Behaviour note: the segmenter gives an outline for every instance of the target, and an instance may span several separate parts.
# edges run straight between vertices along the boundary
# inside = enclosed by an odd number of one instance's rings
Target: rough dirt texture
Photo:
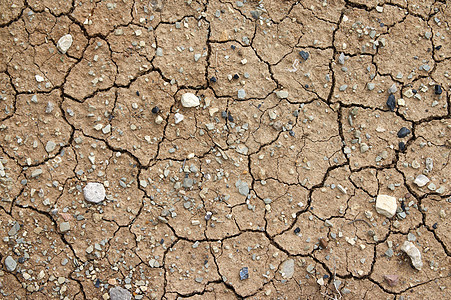
[[[0,294],[2,299],[332,299],[451,299],[451,225],[451,2],[443,0],[307,0],[303,1],[263,0],[231,1],[223,0],[16,0],[0,2]],[[82,189],[91,181],[104,186],[107,197],[98,204],[86,200]],[[396,213],[391,219],[376,211],[376,196],[395,201]],[[421,255],[422,267],[415,268],[401,246],[409,240]],[[194,93],[201,102],[185,108],[179,99],[186,93]],[[63,51],[61,37],[66,37]]]

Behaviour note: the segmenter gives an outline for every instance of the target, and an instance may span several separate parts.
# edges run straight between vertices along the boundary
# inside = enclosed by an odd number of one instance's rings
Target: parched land
[[[0,0],[0,294],[2,299],[84,299],[95,300],[168,299],[451,299],[450,219],[451,209],[451,6],[447,0],[307,0],[301,1],[279,0]]]

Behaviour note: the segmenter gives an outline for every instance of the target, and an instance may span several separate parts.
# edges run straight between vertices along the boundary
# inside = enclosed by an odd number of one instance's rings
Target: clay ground
[[[451,299],[450,261],[451,167],[451,7],[449,1],[361,0],[307,0],[303,1],[151,0],[0,0],[0,259],[0,298],[6,299]],[[84,187],[93,181],[105,187],[106,197],[99,205],[85,200]],[[393,216],[376,210],[377,195],[395,196]],[[422,268],[418,271],[401,246],[409,240],[421,256]],[[187,93],[195,93],[194,107],[183,107],[180,97]],[[65,35],[73,43],[60,46]]]

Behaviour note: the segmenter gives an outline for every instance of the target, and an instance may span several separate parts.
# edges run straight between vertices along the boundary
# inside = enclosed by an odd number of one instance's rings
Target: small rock
[[[389,286],[393,287],[397,285],[399,281],[399,276],[397,275],[384,275],[384,278],[386,282],[387,282]]]
[[[239,99],[245,99],[246,95],[246,93],[244,89],[239,89],[237,93],[238,100]]]
[[[438,95],[442,94],[442,89],[440,85],[435,85],[434,90],[435,94]]]
[[[44,78],[43,77],[39,75],[35,75],[35,78],[38,83],[45,81],[44,80]]]
[[[105,199],[106,193],[103,184],[94,182],[90,182],[84,187],[83,191],[85,200],[92,203],[96,203],[96,204],[101,202]]]
[[[295,264],[294,259],[288,259],[281,264],[281,268],[280,272],[283,278],[286,279],[290,279],[292,278],[294,274],[294,270]]]
[[[395,94],[397,91],[398,90],[396,85],[394,82],[391,87],[388,89],[388,93],[391,94]]]
[[[319,243],[321,247],[321,248],[326,249],[328,245],[328,240],[325,238],[321,238],[319,239]]]
[[[249,194],[249,187],[247,183],[247,182],[242,181],[239,179],[236,183],[235,185],[238,189],[238,191],[241,195],[246,196]]]
[[[195,94],[191,93],[184,93],[181,98],[181,102],[182,106],[187,108],[196,107],[200,105],[200,103],[199,99]]]
[[[156,55],[160,57],[164,56],[163,55],[163,49],[159,47],[158,47],[156,51]]]
[[[345,54],[342,52],[341,52],[338,58],[338,60],[339,64],[344,65],[345,61]]]
[[[132,298],[132,294],[127,290],[121,287],[118,286],[111,288],[109,291],[110,300],[131,300]]]
[[[414,182],[418,187],[422,187],[426,185],[430,180],[429,178],[422,174],[418,175],[415,179]]]
[[[162,117],[161,116],[157,116],[155,119],[155,123],[159,125],[160,124],[164,121]]]
[[[410,134],[411,132],[408,128],[404,127],[402,127],[398,132],[397,134],[398,138],[403,138]]]
[[[309,56],[309,53],[305,51],[303,51],[303,50],[299,52],[299,54],[305,61],[308,60]]]
[[[152,113],[157,114],[160,110],[158,106],[154,106],[151,111]]]
[[[374,90],[375,86],[375,84],[373,83],[367,83],[367,89],[370,91]]]
[[[276,96],[280,99],[284,99],[288,98],[289,93],[286,91],[282,90],[280,91],[276,91]]]
[[[239,274],[240,276],[240,280],[244,280],[249,278],[248,267],[244,267],[240,270]]]
[[[57,45],[58,50],[63,54],[65,54],[71,46],[73,42],[73,39],[71,35],[70,34],[66,34],[59,39]]]
[[[184,119],[184,115],[179,113],[176,113],[174,116],[175,124],[177,124],[183,121]]]
[[[70,229],[70,223],[68,222],[62,222],[59,227],[61,232],[63,233],[69,231]]]
[[[53,151],[56,147],[56,146],[55,142],[51,141],[48,141],[45,147],[45,150],[49,153]]]
[[[421,270],[423,263],[421,259],[421,254],[419,250],[412,242],[407,241],[406,240],[402,246],[401,245],[401,250],[407,254],[410,257],[412,264],[417,270]]]
[[[7,256],[4,262],[7,270],[11,272],[12,272],[16,269],[17,263],[11,256]]]
[[[17,234],[17,233],[20,229],[20,224],[16,221],[15,221],[13,226],[12,227],[8,232],[8,233],[9,236],[13,236]]]
[[[53,112],[52,111],[54,110],[54,103],[50,101],[47,104],[45,111],[45,113],[49,114]]]
[[[369,146],[365,143],[361,143],[360,145],[360,149],[361,153],[364,153],[368,151],[369,150]]]
[[[34,178],[42,174],[43,172],[43,170],[41,169],[37,169],[33,171],[32,170],[31,177]]]
[[[396,106],[396,103],[395,96],[392,94],[390,94],[388,98],[386,103],[387,105],[391,111],[395,111],[394,110]]]
[[[391,218],[396,214],[397,206],[396,198],[388,195],[378,195],[376,199],[376,210],[378,213],[383,215],[389,218]]]

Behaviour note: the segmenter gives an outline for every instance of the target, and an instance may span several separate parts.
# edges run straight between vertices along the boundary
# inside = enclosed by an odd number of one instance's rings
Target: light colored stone
[[[182,120],[183,122],[184,117],[185,116],[179,113],[176,113],[174,116],[175,124],[177,124],[181,122]]]
[[[71,35],[70,34],[66,34],[59,39],[57,45],[58,50],[62,53],[65,54],[71,46],[73,42],[73,39]]]
[[[195,94],[191,93],[184,93],[181,98],[181,102],[182,106],[187,108],[196,107],[200,105],[200,103],[199,99]]]
[[[245,99],[246,95],[246,93],[244,89],[239,89],[237,93],[238,100],[239,99]]]
[[[396,213],[397,205],[396,198],[392,196],[386,195],[378,195],[376,199],[376,210],[378,213],[383,215],[389,218],[393,217]]]
[[[288,259],[282,263],[280,272],[283,278],[285,279],[289,279],[293,277],[294,273],[295,263],[294,259]]]
[[[94,182],[90,182],[84,187],[83,191],[85,200],[92,203],[96,203],[96,204],[101,202],[105,199],[106,193],[103,184]]]
[[[412,242],[407,241],[406,240],[402,246],[401,245],[401,250],[403,251],[410,257],[412,264],[417,270],[421,270],[423,263],[421,258],[421,254],[419,250]]]
[[[160,124],[163,122],[163,118],[161,116],[157,116],[155,119],[155,123],[159,125]]]
[[[11,272],[12,272],[16,269],[17,265],[17,263],[11,256],[7,256],[4,262],[7,270]]]
[[[280,99],[284,99],[288,98],[289,94],[287,91],[281,90],[282,91],[277,91],[275,92],[277,97]]]
[[[121,287],[117,286],[112,288],[109,291],[109,295],[111,300],[131,300],[132,298],[132,294],[127,290]]]
[[[45,147],[45,150],[49,153],[53,151],[56,147],[56,143],[52,141],[48,141]]]
[[[59,227],[61,232],[63,233],[69,231],[70,229],[70,223],[68,222],[62,222]]]
[[[424,186],[430,181],[429,178],[422,174],[418,175],[415,179],[414,182],[418,187],[422,187]]]

